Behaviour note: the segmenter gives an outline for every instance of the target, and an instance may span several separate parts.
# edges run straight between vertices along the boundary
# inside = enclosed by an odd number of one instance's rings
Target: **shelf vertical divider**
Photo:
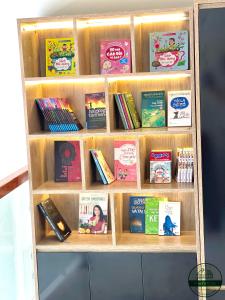
[[[78,37],[77,22],[76,18],[73,18],[73,35],[74,39],[75,55],[76,71],[76,75],[80,76],[80,71],[79,54],[78,50],[79,48],[78,41]]]
[[[81,166],[82,182],[82,190],[85,190],[86,188],[86,184],[85,169],[85,155],[84,144],[85,142],[83,138],[81,138],[80,141],[80,154]]]
[[[109,194],[110,201],[111,217],[111,222],[112,238],[112,245],[115,246],[116,246],[116,228],[115,224],[116,220],[115,211],[114,194],[112,193]]]
[[[136,59],[135,42],[135,35],[134,20],[134,16],[131,16],[130,19],[130,28],[131,44],[131,49],[132,65],[132,73],[136,73]]]
[[[141,172],[140,157],[140,141],[138,136],[136,139],[136,166],[137,182],[137,189],[140,190],[141,190]]]
[[[111,130],[110,125],[110,107],[109,90],[109,83],[107,79],[108,78],[105,78],[104,83],[105,98],[106,112],[106,129],[107,133],[110,133]]]

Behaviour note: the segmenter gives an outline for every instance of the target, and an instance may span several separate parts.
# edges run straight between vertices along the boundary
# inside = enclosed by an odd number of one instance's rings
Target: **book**
[[[101,181],[102,179],[103,184],[108,184],[108,183],[104,174],[101,167],[97,157],[97,154],[94,149],[89,151],[91,152],[91,154],[95,164],[97,170],[99,175],[100,175]]]
[[[55,132],[72,131],[77,131],[83,129],[82,125],[76,117],[73,110],[68,102],[66,98],[36,98],[35,101],[37,105],[41,123],[42,130],[47,131]]]
[[[41,213],[45,218],[54,232],[55,232],[57,238],[62,242],[66,239],[68,238],[71,233],[71,230],[62,216],[56,207],[53,201],[50,198],[44,201],[43,201],[37,205],[38,208]]]
[[[80,142],[78,141],[56,141],[54,142],[55,164],[55,181],[58,182],[77,182],[81,181],[81,168],[80,147]]]
[[[140,120],[136,107],[134,99],[131,93],[129,92],[125,93],[124,94],[125,98],[129,112],[130,115],[135,129],[140,128]]]
[[[114,142],[114,172],[116,180],[121,181],[127,181],[136,182],[137,180],[136,159],[137,161],[136,152],[136,141],[124,140],[126,141],[116,140]]]
[[[194,155],[193,148],[179,148],[177,149],[177,153],[176,172],[175,170],[176,176],[176,181],[178,182],[182,182],[189,183],[193,182],[194,166]]]
[[[169,127],[178,126],[191,126],[192,122],[191,118],[192,114],[191,107],[191,91],[187,90],[188,91],[169,91],[168,94],[168,106],[167,111],[168,121],[168,125]]]
[[[123,109],[123,107],[120,101],[120,97],[118,96],[121,94],[114,94],[114,96],[118,109],[123,125],[125,130],[129,129],[128,126],[127,119],[126,121],[125,113]]]
[[[150,71],[164,71],[183,70],[188,70],[189,60],[188,58],[189,54],[188,35],[188,31],[182,30],[183,31],[169,32],[158,32],[150,33],[150,39],[149,37],[150,45]]]
[[[49,39],[45,39],[46,54],[46,75],[47,77],[51,76],[62,76],[75,75],[76,73],[75,57],[74,38],[53,38]]]
[[[179,202],[160,202],[159,205],[159,235],[172,236],[179,236],[180,234],[180,217],[181,203]]]
[[[106,179],[108,184],[113,183],[111,182],[115,181],[115,178],[113,174],[104,157],[101,151],[99,150],[94,150],[95,155],[98,161],[102,171],[103,171],[103,173]]]
[[[105,93],[103,92],[101,93],[95,93],[85,94],[85,101],[86,121],[86,125],[87,129],[102,129],[106,128],[106,110],[105,97]]]
[[[101,74],[111,74],[130,73],[131,71],[131,44],[129,39],[120,39],[116,40],[102,40],[100,43],[100,66]]]
[[[172,151],[170,150],[152,150],[150,153],[150,183],[170,183],[172,180]]]
[[[145,202],[145,233],[148,234],[158,234],[159,218],[159,205],[160,201],[167,201],[169,200],[165,197],[146,197]]]
[[[145,231],[145,196],[130,196],[129,201],[129,212],[130,232],[132,233],[144,233]]]
[[[126,101],[124,94],[119,94],[120,103],[121,103],[123,111],[124,111],[124,113],[128,127],[128,129],[134,129],[134,126],[130,115]]]
[[[107,232],[108,214],[108,194],[106,193],[80,193],[79,198],[79,233],[92,234],[106,234]]]
[[[142,92],[142,104],[141,108],[142,116],[142,127],[162,127],[166,126],[166,108],[165,91],[145,91],[147,92]]]

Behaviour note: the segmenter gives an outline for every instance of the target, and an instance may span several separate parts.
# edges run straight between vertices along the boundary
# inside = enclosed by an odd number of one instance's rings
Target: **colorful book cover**
[[[170,183],[172,180],[172,166],[171,168],[172,162],[172,151],[170,150],[162,151],[164,150],[152,150],[150,153],[150,183]]]
[[[188,31],[179,31],[175,32],[160,32],[150,33],[150,71],[162,71],[183,70],[187,70],[189,62],[188,59],[189,55],[188,48]]]
[[[122,105],[120,101],[120,99],[119,94],[114,94],[114,96],[118,109],[120,115],[124,128],[124,129],[128,129],[128,126],[125,116]]]
[[[96,167],[99,175],[100,175],[101,181],[102,179],[103,184],[108,184],[108,183],[104,174],[97,158],[97,154],[96,154],[94,149],[92,150],[90,150],[92,156]]]
[[[137,161],[136,152],[136,141],[131,141],[127,140],[123,141],[117,140],[119,141],[114,141],[114,172],[116,180],[121,181],[131,181],[136,182],[137,180],[136,159]]]
[[[165,91],[149,91],[147,92],[142,92],[142,127],[162,127],[166,126],[166,108]]]
[[[143,196],[131,196],[129,199],[129,214],[130,228],[130,232],[133,233],[144,233],[145,231],[145,197]]]
[[[131,44],[129,39],[120,39],[118,40],[107,40],[101,41],[100,46],[100,66],[101,74],[114,74],[127,73],[131,73]]]
[[[81,181],[81,169],[80,148],[80,142],[78,141],[55,141],[55,181],[58,182],[77,182]]]
[[[125,97],[123,94],[119,94],[119,97],[122,108],[123,109],[127,124],[128,124],[128,129],[134,129],[133,123],[129,112],[128,107],[126,102]]]
[[[105,93],[103,92],[101,93],[95,93],[85,94],[85,100],[86,120],[86,125],[87,129],[102,129],[106,128],[106,110],[105,97]]]
[[[74,39],[72,38],[56,38],[52,39],[46,39],[46,76],[62,76],[75,75],[76,71],[75,62],[75,56]]]
[[[107,233],[108,215],[108,194],[106,193],[80,193],[79,198],[79,233],[86,234],[105,234]]]
[[[159,222],[159,202],[162,201],[168,201],[168,199],[164,197],[146,197],[145,202],[145,233],[148,234],[158,234]]]
[[[109,184],[113,182],[114,180],[115,182],[115,178],[108,165],[101,151],[99,150],[94,150],[94,153],[99,163],[101,168],[108,183]]]
[[[191,119],[192,115],[191,106],[191,91],[187,90],[189,91],[169,91],[168,94],[168,125],[169,127],[178,126],[191,126],[192,122]]]
[[[135,129],[140,128],[140,119],[138,114],[137,111],[134,99],[131,93],[126,93],[124,94],[128,109],[133,123]]]
[[[160,202],[159,205],[159,235],[170,236],[179,236],[180,234],[180,219],[181,203],[179,202]]]

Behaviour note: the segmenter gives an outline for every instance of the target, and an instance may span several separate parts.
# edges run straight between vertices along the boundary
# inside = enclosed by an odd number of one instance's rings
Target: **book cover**
[[[90,151],[96,167],[99,175],[100,175],[101,181],[102,179],[103,184],[108,184],[108,183],[105,176],[103,171],[97,158],[97,153],[96,155],[95,149],[91,149]]]
[[[106,234],[107,232],[108,216],[108,194],[106,193],[80,193],[79,198],[79,233],[83,233],[88,234],[88,233],[95,234]]]
[[[131,47],[130,40],[128,39],[119,39],[117,40],[105,40],[100,42],[100,66],[101,74],[114,74],[127,73],[131,73]]]
[[[172,180],[172,151],[170,150],[162,151],[164,150],[152,150],[150,153],[150,183],[170,183]]]
[[[150,71],[164,71],[183,70],[187,70],[189,65],[188,40],[188,31],[178,31],[174,32],[158,32],[150,33]]]
[[[191,107],[191,91],[187,90],[189,91],[169,91],[168,94],[168,121],[168,125],[169,127],[178,126],[191,126],[192,122],[191,118],[192,114]]]
[[[132,94],[127,92],[127,93],[124,94],[128,109],[133,123],[135,129],[140,128],[140,120],[136,107],[134,99],[132,95]]]
[[[131,141],[127,140],[123,141],[117,140],[119,141],[114,141],[114,172],[116,180],[121,181],[131,181],[136,182],[137,180],[136,159],[136,141]]]
[[[93,150],[96,158],[97,158],[98,161],[106,179],[108,183],[109,184],[113,182],[114,180],[115,182],[115,178],[103,155],[101,151],[99,150]]]
[[[162,127],[166,126],[166,109],[165,92],[163,91],[148,91],[146,92],[142,92],[142,105],[141,109],[142,113],[142,127]]]
[[[102,129],[106,128],[106,110],[105,97],[105,93],[103,92],[101,93],[95,93],[85,94],[85,100],[86,120],[86,125],[87,129]]]
[[[40,211],[47,221],[52,229],[55,233],[58,239],[62,242],[71,234],[71,231],[69,227],[64,219],[56,207],[54,203],[51,199],[47,199],[37,205]]]
[[[129,214],[130,228],[130,232],[133,233],[144,233],[145,231],[145,197],[143,196],[130,196],[129,201]]]
[[[179,236],[180,234],[180,217],[181,203],[179,202],[160,202],[159,205],[159,235],[170,236]]]
[[[62,76],[75,75],[76,73],[75,61],[75,57],[74,38],[55,38],[53,39],[46,39],[45,43],[46,49],[46,75],[47,77],[51,76]]]
[[[123,110],[122,103],[121,105],[119,94],[114,94],[114,96],[118,109],[118,111],[120,115],[120,117],[122,121],[124,128],[124,129],[128,129],[128,125],[126,119],[125,114]]]
[[[81,181],[81,169],[80,148],[80,142],[78,141],[56,141],[54,142],[55,150],[55,181],[58,182],[77,182]]]
[[[126,102],[125,97],[123,94],[119,94],[119,97],[120,101],[125,117],[128,127],[128,129],[134,129],[133,123],[129,112],[128,107]]]
[[[169,200],[165,197],[146,197],[145,202],[145,233],[148,234],[158,234],[159,222],[159,202],[162,201],[167,201]]]

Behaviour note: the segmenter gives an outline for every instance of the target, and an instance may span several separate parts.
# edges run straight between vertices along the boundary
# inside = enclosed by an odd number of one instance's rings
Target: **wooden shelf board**
[[[37,188],[33,190],[33,194],[70,194],[76,192],[80,192],[82,189],[82,183],[80,182],[60,182],[49,181],[45,182]]]
[[[48,82],[57,81],[72,81],[76,82],[76,80],[83,80],[98,79],[96,80],[102,79],[103,81],[106,79],[117,79],[121,80],[129,78],[138,79],[138,76],[140,80],[143,77],[149,77],[150,80],[152,76],[153,77],[155,78],[157,77],[161,77],[165,78],[165,76],[169,78],[172,74],[172,78],[175,74],[175,76],[179,76],[181,74],[185,76],[185,75],[189,77],[192,73],[191,70],[186,70],[184,71],[178,71],[156,72],[139,72],[135,73],[117,74],[109,74],[101,75],[103,74],[85,75],[68,76],[44,77],[27,77],[24,79],[25,83],[42,83],[47,84]]]
[[[187,192],[193,192],[194,190],[194,183],[179,183],[175,181],[175,180],[170,183],[162,184],[157,184],[149,183],[149,180],[142,184],[142,190],[154,191],[157,192],[161,191],[165,192],[168,191],[172,191]]]
[[[122,181],[114,181],[114,182],[108,185],[105,185],[99,182],[92,183],[92,184],[85,189],[88,191],[102,191],[111,192],[109,191],[116,192],[132,192],[137,191],[137,183],[135,182],[126,182],[126,183]]]
[[[177,134],[175,133],[182,134],[188,134],[193,133],[193,128],[191,127],[176,127],[170,128],[166,127],[162,127],[160,128],[140,128],[132,130],[115,129],[111,131],[110,135],[118,135],[116,134],[122,135],[126,135],[126,136],[131,134],[136,136],[140,136],[152,134]]]
[[[106,234],[79,234],[77,230],[74,230],[68,238],[63,242],[58,241],[53,231],[50,232],[49,235],[36,244],[36,248],[38,251],[51,252],[62,252],[67,251],[71,252],[84,251],[95,251],[97,252],[108,251],[108,248],[112,247],[112,235],[110,231]]]
[[[117,241],[117,247],[122,249],[126,249],[131,252],[131,248],[137,251],[170,252],[196,252],[196,240],[194,231],[185,231],[181,232],[181,236],[167,236],[149,235],[136,233],[124,232],[121,234]]]

